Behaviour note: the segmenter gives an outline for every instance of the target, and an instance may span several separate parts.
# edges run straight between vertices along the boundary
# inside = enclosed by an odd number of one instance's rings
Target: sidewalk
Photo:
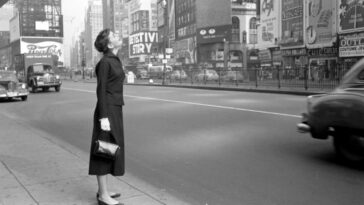
[[[88,170],[88,153],[82,152],[73,146],[60,141],[49,134],[31,127],[20,118],[4,111],[0,115],[0,205],[53,205],[64,204],[81,205],[85,204],[92,205],[97,205],[96,195],[97,185],[96,178],[87,174]],[[128,173],[124,176],[119,178],[109,177],[110,190],[120,192],[121,196],[118,200],[126,205],[163,205],[167,204],[176,205],[187,205],[187,203],[181,201],[172,196],[165,191],[153,187],[141,181]]]

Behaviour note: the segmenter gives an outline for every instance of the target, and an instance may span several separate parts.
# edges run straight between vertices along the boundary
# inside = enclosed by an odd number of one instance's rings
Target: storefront
[[[343,34],[339,36],[339,50],[340,64],[342,68],[348,69],[364,56],[364,32],[356,32],[358,33]]]
[[[337,79],[337,78],[339,74],[337,69],[338,55],[338,49],[335,47],[328,47],[326,48],[322,48],[308,49],[307,51],[309,59],[308,70],[308,76],[310,80],[315,81],[319,80],[328,79],[332,80]]]
[[[283,78],[291,79],[294,78],[299,79],[304,78],[304,70],[306,66],[308,61],[307,52],[306,48],[298,48],[294,49],[289,49],[281,50],[283,61],[282,69],[283,71]]]

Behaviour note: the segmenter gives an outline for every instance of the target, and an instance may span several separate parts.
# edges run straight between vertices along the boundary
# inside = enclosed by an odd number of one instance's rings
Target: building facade
[[[63,66],[64,61],[63,42],[63,16],[61,12],[61,0],[46,0],[42,1],[22,0],[14,1],[15,5],[14,17],[10,21],[10,32],[11,52],[12,56],[27,53],[39,53],[50,54],[54,57],[55,66]]]
[[[103,9],[102,0],[92,0],[94,1],[89,1],[89,2],[86,14],[85,25],[84,41],[85,45],[81,47],[85,48],[84,49],[83,53],[85,58],[85,66],[89,68],[94,68],[97,63],[101,57],[100,53],[94,48],[94,42],[99,32],[104,28],[103,22]]]

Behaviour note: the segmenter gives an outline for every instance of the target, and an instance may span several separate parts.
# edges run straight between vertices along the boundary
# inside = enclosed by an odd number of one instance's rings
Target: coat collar
[[[120,60],[116,55],[109,50],[108,52],[103,55],[106,57],[115,58],[119,60]]]

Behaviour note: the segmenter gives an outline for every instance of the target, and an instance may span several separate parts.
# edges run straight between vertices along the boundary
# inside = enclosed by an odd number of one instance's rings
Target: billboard
[[[213,26],[201,28],[200,27],[197,31],[197,43],[200,44],[213,43],[224,42],[224,38],[226,42],[227,41],[230,41],[231,37],[231,25],[221,25],[219,26]]]
[[[364,56],[364,32],[360,32],[358,33],[354,33],[342,35],[340,35],[339,40],[339,57],[351,57]]]
[[[20,25],[19,21],[20,21],[18,12],[10,21],[9,23],[10,37],[10,42],[13,42],[20,39]]]
[[[338,18],[339,31],[340,33],[353,31],[354,30],[364,30],[364,23],[363,19],[364,13],[364,0],[338,0],[338,6],[339,20]]]
[[[141,32],[130,35],[129,36],[129,58],[138,57],[141,55],[150,54],[152,53],[152,48],[154,44],[158,43],[158,32],[152,31],[147,31],[145,32]]]
[[[281,46],[284,47],[292,47],[303,46],[304,39],[303,32],[303,0],[282,0],[282,21],[281,19],[282,25],[282,33]]]
[[[259,46],[266,48],[277,46],[276,38],[277,40],[278,38],[279,29],[280,11],[280,0],[265,0],[261,2],[260,7],[260,23],[261,23],[259,27],[258,28],[258,42]]]
[[[63,64],[64,62],[64,50],[62,38],[27,38],[25,37],[20,39],[20,53],[23,54],[49,54],[54,55],[58,57],[58,64]]]
[[[310,48],[327,47],[332,46],[336,39],[336,19],[333,14],[336,14],[336,2],[329,0],[307,0],[305,3],[307,13],[306,18],[307,25],[306,30],[306,39],[307,47]]]

